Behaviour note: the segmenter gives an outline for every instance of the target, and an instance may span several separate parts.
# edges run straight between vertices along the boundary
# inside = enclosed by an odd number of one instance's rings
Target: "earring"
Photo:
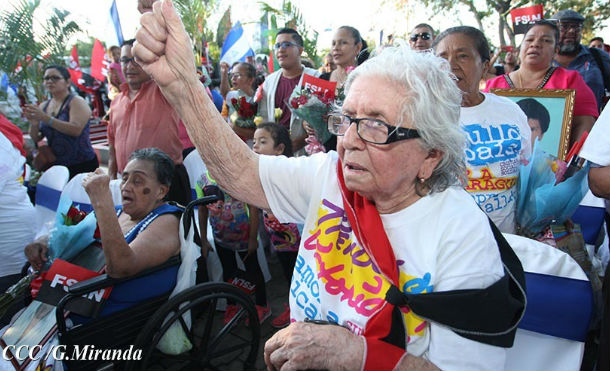
[[[426,180],[427,179],[421,178],[419,178],[419,182],[422,184],[424,184]]]

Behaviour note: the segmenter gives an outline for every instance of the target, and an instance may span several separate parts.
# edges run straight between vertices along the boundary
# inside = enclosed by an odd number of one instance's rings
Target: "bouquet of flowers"
[[[99,231],[94,213],[87,213],[81,210],[66,196],[62,196],[57,209],[55,226],[51,231],[49,238],[49,259],[43,271],[47,271],[55,258],[60,258],[65,260],[69,260],[96,240],[100,238]],[[22,296],[27,289],[31,284],[33,296],[35,296],[40,288],[44,279],[44,272],[32,272],[24,277],[8,289],[4,294],[0,295],[0,317],[10,307],[16,298]]]
[[[573,173],[569,178],[565,179],[567,164],[553,156],[541,150],[536,142],[531,160],[528,164],[521,167],[519,179],[519,194],[517,202],[516,218],[518,225],[519,234],[529,237],[536,237],[545,229],[552,224],[562,224],[573,214],[588,190],[587,174],[589,166],[588,164]]]
[[[257,103],[250,101],[244,96],[237,98],[231,98],[231,104],[235,111],[230,117],[232,122],[238,127],[251,129],[256,127],[255,118],[257,111]]]
[[[334,101],[334,92],[326,91],[327,92],[315,91],[307,87],[297,87],[290,97],[287,105],[294,115],[310,124],[314,128],[318,141],[323,143],[330,139],[331,135],[327,127],[326,117],[332,106]]]

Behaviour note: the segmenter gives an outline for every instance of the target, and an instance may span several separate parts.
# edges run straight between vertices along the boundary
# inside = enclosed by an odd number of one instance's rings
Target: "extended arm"
[[[210,173],[221,187],[236,198],[262,208],[269,208],[258,174],[258,156],[247,147],[224,121],[197,79],[191,45],[180,19],[170,1],[154,2],[153,13],[145,13],[141,19],[142,28],[137,33],[138,42],[134,47],[134,53],[144,70],[153,77],[170,103],[174,106],[185,124],[189,136],[197,148],[207,166]]]

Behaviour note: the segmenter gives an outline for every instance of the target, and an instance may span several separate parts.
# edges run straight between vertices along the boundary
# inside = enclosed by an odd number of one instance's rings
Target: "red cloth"
[[[23,135],[21,131],[17,126],[12,123],[2,114],[0,114],[0,132],[2,132],[13,145],[17,149],[18,149],[25,158],[26,153],[23,147]]]
[[[377,266],[386,279],[393,285],[398,284],[398,268],[395,256],[391,245],[383,227],[381,218],[374,204],[369,200],[354,192],[348,190],[345,186],[340,159],[337,165],[337,172],[338,180],[346,213],[353,231],[359,243]],[[367,355],[365,361],[364,370],[393,370],[406,350],[384,341],[391,331],[394,306],[386,302],[384,306],[370,318],[363,333],[367,344]],[[374,251],[371,246],[375,246]]]
[[[597,101],[594,94],[582,77],[579,72],[572,70],[568,70],[558,66],[544,87],[544,89],[575,89],[576,93],[575,98],[573,116],[592,116],[596,118],[599,116]],[[484,91],[488,92],[493,88],[506,89],[510,88],[503,75],[487,81]]]
[[[300,80],[301,76],[300,75],[292,79],[285,78],[282,74],[279,79],[275,95],[275,106],[282,109],[282,114],[280,118],[279,123],[280,124],[290,131],[290,126],[291,112],[286,103]]]

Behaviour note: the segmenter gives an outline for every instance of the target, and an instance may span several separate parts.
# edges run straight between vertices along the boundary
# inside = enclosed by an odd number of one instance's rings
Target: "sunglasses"
[[[293,42],[285,41],[283,42],[274,44],[274,50],[285,49],[289,48],[293,46],[297,46],[298,47],[299,45]]]
[[[415,34],[410,36],[410,41],[415,42],[416,42],[418,38],[421,38],[423,40],[430,40],[431,38],[431,34],[427,32],[422,32],[424,33]]]
[[[56,82],[64,78],[60,77],[62,76],[52,75],[50,76],[44,76],[43,79],[45,81],[51,81]]]

